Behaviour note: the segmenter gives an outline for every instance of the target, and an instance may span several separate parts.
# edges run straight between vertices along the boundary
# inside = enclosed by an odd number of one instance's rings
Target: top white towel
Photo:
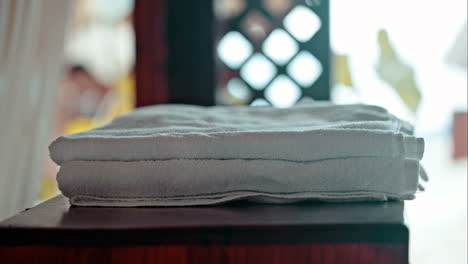
[[[67,161],[82,160],[119,161],[185,159],[260,159],[294,161],[312,161],[335,158],[364,157],[400,157],[406,159],[421,160],[424,146],[423,139],[411,136],[413,130],[412,126],[390,114],[381,107],[366,105],[338,105],[322,102],[303,101],[295,106],[287,109],[266,107],[228,106],[205,107],[185,105],[162,105],[141,108],[129,114],[120,117],[105,126],[81,133],[60,137],[50,145],[51,158],[59,165]]]

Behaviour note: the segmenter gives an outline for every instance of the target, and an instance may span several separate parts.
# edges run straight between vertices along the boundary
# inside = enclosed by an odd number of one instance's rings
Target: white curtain
[[[0,0],[0,220],[12,215],[32,205],[38,199],[39,187],[42,176],[43,166],[46,155],[57,91],[63,66],[63,51],[65,30],[72,1],[66,0]]]

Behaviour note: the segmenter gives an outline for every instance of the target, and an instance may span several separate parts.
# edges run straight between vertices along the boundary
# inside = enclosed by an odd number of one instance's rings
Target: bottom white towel
[[[376,200],[383,201],[390,199],[413,199],[418,185],[420,165],[418,160],[395,158],[364,157],[358,158],[329,159],[311,162],[298,162],[274,160],[193,160],[181,159],[146,161],[69,161],[62,164],[57,179],[62,193],[69,198],[72,204],[82,206],[179,206],[215,204],[238,199],[278,203],[295,202],[303,200],[342,201]]]

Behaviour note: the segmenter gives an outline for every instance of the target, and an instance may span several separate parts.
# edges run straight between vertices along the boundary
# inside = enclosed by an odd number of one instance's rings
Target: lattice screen
[[[213,0],[216,18],[216,22],[217,84],[218,101],[225,103],[260,105],[271,104],[278,107],[289,107],[302,97],[307,96],[320,100],[329,99],[329,59],[330,55],[329,46],[328,2],[317,0]]]

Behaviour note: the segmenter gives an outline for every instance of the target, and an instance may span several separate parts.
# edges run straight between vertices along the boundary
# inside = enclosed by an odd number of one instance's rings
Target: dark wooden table
[[[379,264],[408,263],[408,230],[404,222],[402,202],[374,203],[302,203],[286,205],[269,205],[238,202],[225,204],[221,206],[147,208],[107,208],[71,207],[64,196],[58,196],[0,223],[0,263],[208,263],[340,263]]]

